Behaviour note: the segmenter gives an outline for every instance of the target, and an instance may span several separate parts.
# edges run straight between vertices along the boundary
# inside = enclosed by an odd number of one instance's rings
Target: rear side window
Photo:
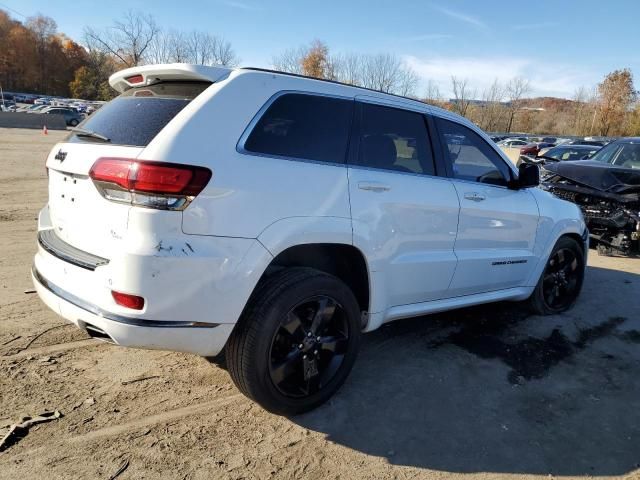
[[[463,125],[436,117],[437,124],[448,159],[451,165],[454,177],[460,179],[470,181],[505,186],[509,184],[506,180],[510,178],[509,168],[502,159],[485,140],[472,130]]]
[[[325,162],[344,163],[346,155],[354,101],[322,96],[292,93],[280,96],[268,107],[249,135],[244,145],[244,149],[250,152]]]
[[[80,128],[94,132],[109,139],[112,144],[135,146],[146,146],[177,114],[211,84],[207,82],[165,82],[154,85],[134,88],[128,90],[92,114],[81,124]],[[91,142],[100,141],[89,137],[72,134],[68,140],[82,142]]]
[[[358,165],[401,172],[434,175],[435,173],[432,154],[425,119],[422,114],[395,108],[363,103],[362,108],[361,123],[358,156]]]

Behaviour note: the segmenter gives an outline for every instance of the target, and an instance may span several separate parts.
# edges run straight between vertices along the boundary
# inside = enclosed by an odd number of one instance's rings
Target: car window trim
[[[379,171],[424,177],[442,177],[439,174],[437,158],[435,147],[432,138],[435,136],[431,134],[428,121],[428,114],[421,110],[410,108],[406,108],[398,103],[387,101],[377,102],[375,98],[366,96],[366,98],[355,98],[354,119],[352,125],[351,138],[349,152],[347,163],[350,168],[356,168],[366,170]],[[362,134],[362,113],[364,104],[370,104],[378,106],[407,112],[420,115],[424,123],[425,130],[427,137],[427,142],[430,148],[430,153],[434,174],[411,172],[407,172],[378,168],[359,164],[359,157],[360,141]]]
[[[481,135],[468,125],[458,121],[453,118],[449,118],[437,115],[433,115],[434,119],[433,123],[439,139],[441,155],[445,168],[447,177],[452,180],[473,184],[500,188],[505,189],[511,189],[509,183],[517,178],[514,169],[491,144],[484,139]],[[449,156],[442,132],[438,126],[438,119],[448,121],[467,128],[477,134],[480,138],[496,155],[503,163],[511,175],[511,179],[505,179],[508,185],[499,185],[493,184],[458,178],[455,175],[450,161]]]
[[[355,105],[354,98],[350,96],[309,91],[299,90],[282,90],[273,94],[262,106],[247,125],[236,144],[236,152],[243,155],[277,159],[325,165],[346,167],[348,158],[350,154],[351,134],[353,128]],[[325,97],[349,101],[352,102],[351,117],[348,136],[347,147],[343,162],[333,162],[317,160],[299,157],[292,157],[284,155],[272,154],[251,151],[245,148],[245,143],[257,124],[273,103],[281,97],[288,94],[299,94],[320,97]]]

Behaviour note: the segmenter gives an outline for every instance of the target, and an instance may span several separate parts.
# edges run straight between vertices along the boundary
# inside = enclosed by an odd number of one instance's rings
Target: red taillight
[[[210,170],[203,167],[121,158],[99,158],[88,173],[103,195],[112,200],[152,207],[169,208],[178,208],[184,205],[184,199],[198,195],[207,184],[212,174]],[[156,200],[161,199],[174,201],[169,203],[165,202],[161,205],[144,205],[152,198]],[[133,195],[125,195],[121,192],[128,192]]]
[[[135,75],[125,78],[126,81],[131,84],[135,84],[142,83],[144,80],[143,76],[139,74],[137,75]]]
[[[143,297],[138,296],[115,291],[112,291],[112,296],[116,303],[127,308],[138,310],[142,310],[145,302]]]

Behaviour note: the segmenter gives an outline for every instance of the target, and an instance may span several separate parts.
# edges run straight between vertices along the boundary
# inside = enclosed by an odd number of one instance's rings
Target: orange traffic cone
[[[48,135],[48,131],[46,125],[44,125],[43,128],[43,133],[44,135]]]

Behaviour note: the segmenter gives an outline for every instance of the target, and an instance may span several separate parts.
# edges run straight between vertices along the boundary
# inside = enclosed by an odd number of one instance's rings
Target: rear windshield
[[[165,82],[154,85],[134,88],[128,90],[89,116],[78,128],[93,132],[109,139],[111,144],[135,146],[145,146],[192,100],[207,88],[211,84],[207,82]],[[68,141],[75,142],[103,142],[99,139],[73,133],[69,137]]]

